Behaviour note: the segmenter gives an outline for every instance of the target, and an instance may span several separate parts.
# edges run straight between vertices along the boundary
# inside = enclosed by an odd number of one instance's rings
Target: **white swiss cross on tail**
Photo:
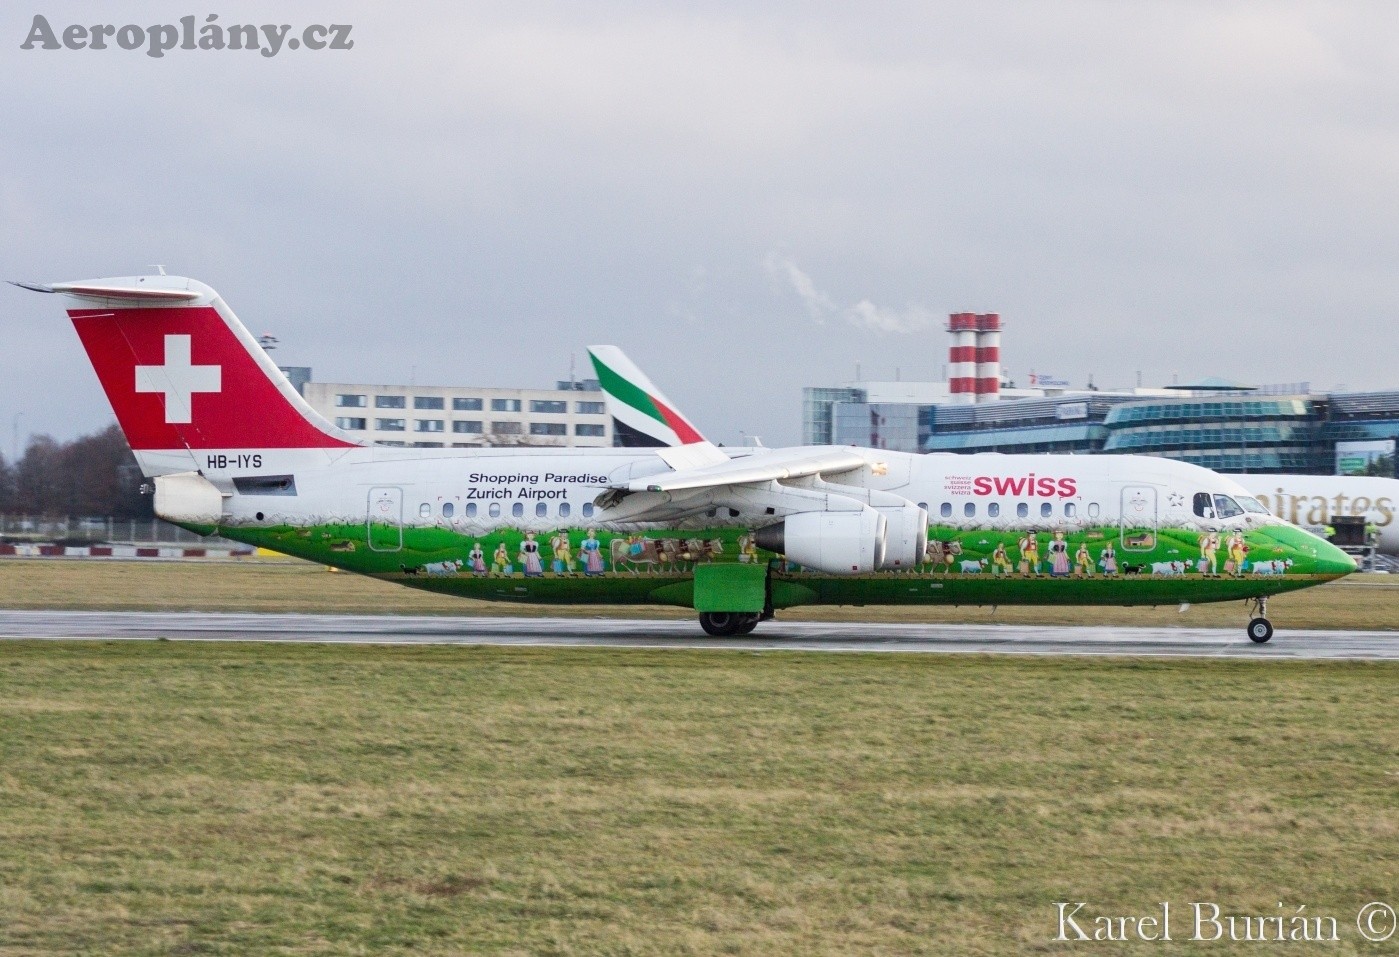
[[[222,367],[218,365],[193,366],[191,358],[191,335],[164,335],[164,365],[135,367],[135,390],[140,393],[159,392],[164,393],[165,423],[170,424],[187,424],[192,422],[192,394],[197,393],[216,393],[222,390]]]

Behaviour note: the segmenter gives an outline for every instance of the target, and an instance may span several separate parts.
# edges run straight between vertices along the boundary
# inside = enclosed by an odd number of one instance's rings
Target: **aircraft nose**
[[[1317,546],[1316,567],[1317,574],[1332,578],[1338,578],[1355,572],[1358,566],[1354,558],[1332,543],[1321,540]]]

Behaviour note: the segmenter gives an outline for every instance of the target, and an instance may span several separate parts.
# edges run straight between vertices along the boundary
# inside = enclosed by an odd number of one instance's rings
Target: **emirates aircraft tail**
[[[270,450],[339,450],[362,445],[314,412],[216,292],[202,283],[182,277],[160,275],[101,279],[53,284],[14,283],[31,291],[68,296],[75,304],[67,310],[129,443],[147,476],[202,470],[210,463],[247,462],[253,472],[252,458]]]
[[[700,433],[678,409],[625,354],[620,348],[612,345],[589,346],[589,354],[606,399],[607,407],[622,445],[637,447],[654,447],[665,462],[677,470],[700,467],[729,461],[728,457]]]

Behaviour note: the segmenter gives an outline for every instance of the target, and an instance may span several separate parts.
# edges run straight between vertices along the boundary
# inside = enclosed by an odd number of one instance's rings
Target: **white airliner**
[[[337,428],[309,408],[214,289],[190,279],[159,275],[20,286],[76,300],[69,313],[143,472],[153,478],[156,513],[177,524],[427,590],[517,602],[670,604],[693,608],[711,635],[745,634],[778,609],[804,604],[1153,604],[1243,599],[1255,612],[1247,631],[1259,643],[1273,634],[1265,615],[1268,595],[1322,583],[1353,572],[1356,563],[1329,543],[1272,516],[1231,479],[1191,465],[1144,457],[917,455],[850,447],[723,450],[708,442],[659,390],[615,347],[595,347],[592,357],[614,416],[655,448],[393,448],[372,446]]]
[[[1399,524],[1395,520],[1399,505],[1399,480],[1384,477],[1296,475],[1239,475],[1234,477],[1277,516],[1295,524],[1306,526],[1326,526],[1334,516],[1362,517],[1378,531],[1377,550],[1385,554],[1399,556]]]

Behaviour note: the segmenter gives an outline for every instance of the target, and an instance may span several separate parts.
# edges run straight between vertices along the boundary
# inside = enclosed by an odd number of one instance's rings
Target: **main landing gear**
[[[698,615],[701,626],[708,635],[719,637],[728,637],[746,635],[752,632],[763,617],[760,613],[710,612],[703,612]]]
[[[1266,617],[1267,596],[1260,596],[1249,600],[1252,614],[1247,629],[1248,637],[1255,643],[1261,644],[1269,641],[1273,635],[1274,631],[1272,624]]]

